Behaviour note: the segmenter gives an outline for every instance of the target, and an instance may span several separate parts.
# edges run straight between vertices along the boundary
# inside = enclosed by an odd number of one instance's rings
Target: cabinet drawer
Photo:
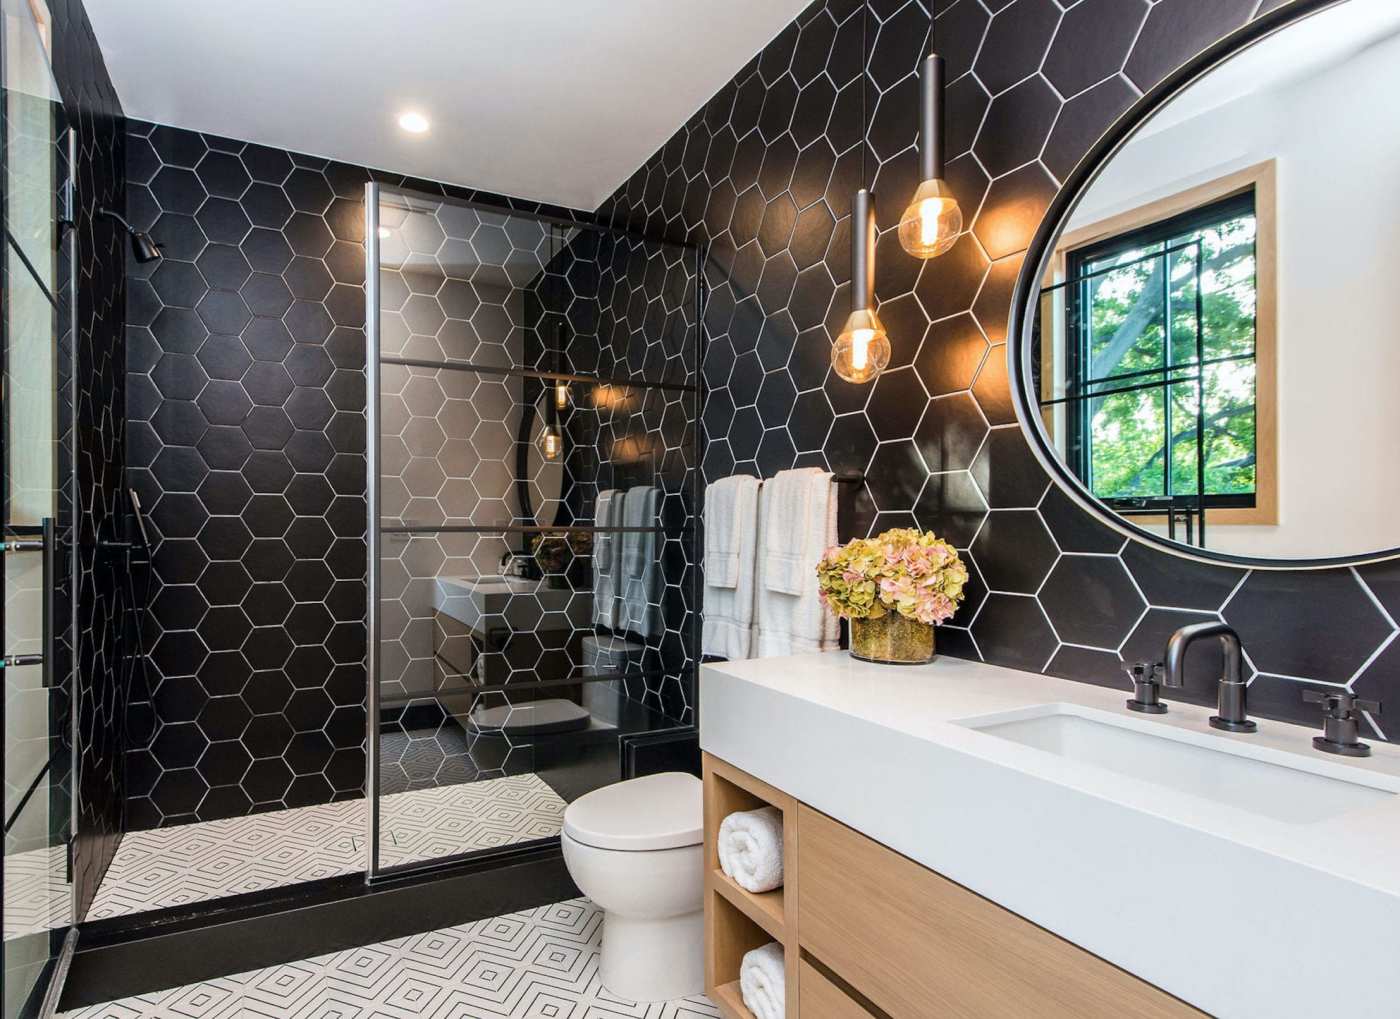
[[[999,1017],[1152,1019],[1203,1015],[1177,999],[804,805],[799,811],[799,933],[802,946],[894,1019],[925,1019],[929,1017]]]
[[[799,1005],[801,1019],[873,1019],[870,1013],[807,962],[802,961],[799,968]]]

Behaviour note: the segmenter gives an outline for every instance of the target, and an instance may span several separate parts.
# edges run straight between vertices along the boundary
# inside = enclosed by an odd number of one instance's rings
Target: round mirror
[[[1400,7],[1391,0],[1348,0],[1283,24],[1258,24],[1178,74],[1135,106],[1095,148],[1059,195],[1026,260],[1013,325],[1012,372],[1021,421],[1040,459],[1075,500],[1132,536],[1192,557],[1271,566],[1332,565],[1394,556],[1400,543],[1400,477],[1395,455],[1400,429],[1400,106],[1389,98],[1400,79]]]

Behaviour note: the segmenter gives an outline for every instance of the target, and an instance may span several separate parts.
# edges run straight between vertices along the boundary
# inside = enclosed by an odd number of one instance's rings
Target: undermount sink
[[[1067,759],[1284,822],[1299,824],[1313,823],[1376,804],[1400,793],[1400,782],[1328,762],[1314,762],[1220,737],[1127,719],[1071,704],[1046,704],[1013,711],[961,720],[958,725]],[[1344,771],[1356,771],[1356,777],[1341,777]]]

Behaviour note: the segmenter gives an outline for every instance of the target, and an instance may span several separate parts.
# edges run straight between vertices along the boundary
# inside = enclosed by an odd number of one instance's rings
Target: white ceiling
[[[127,116],[528,199],[592,211],[807,4],[804,0],[88,0],[86,6]],[[396,126],[399,111],[422,111],[433,124],[427,135],[411,136]]]

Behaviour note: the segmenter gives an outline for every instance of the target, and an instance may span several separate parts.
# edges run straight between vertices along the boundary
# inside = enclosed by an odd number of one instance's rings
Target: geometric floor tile
[[[71,914],[72,888],[66,881],[66,844],[5,854],[3,861],[3,906],[0,910],[0,924],[3,928],[3,940],[7,942],[42,931],[68,927]]]
[[[87,915],[93,920],[182,905],[361,871],[366,867],[366,800],[359,799],[126,833]],[[381,797],[381,867],[389,867],[559,835],[566,803],[534,773],[489,780],[410,791]]]
[[[597,976],[603,914],[586,899],[577,899],[279,966],[65,1012],[68,1019],[413,1019],[699,1019],[720,1014],[704,995],[663,1003],[639,1004],[616,998],[603,988]]]
[[[562,831],[565,803],[549,785],[532,773],[501,778],[411,791],[381,797],[381,827],[380,866],[391,867],[472,851],[556,836]]]

